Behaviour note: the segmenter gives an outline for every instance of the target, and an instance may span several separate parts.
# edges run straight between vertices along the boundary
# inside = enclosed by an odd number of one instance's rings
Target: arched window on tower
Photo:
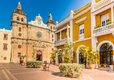
[[[17,21],[19,21],[19,17],[17,17]]]
[[[21,17],[21,21],[24,22],[24,19],[22,18]]]
[[[19,32],[21,32],[21,27],[19,27]]]
[[[21,33],[17,34],[21,37],[22,34]]]
[[[53,29],[52,25],[51,28],[52,29]]]

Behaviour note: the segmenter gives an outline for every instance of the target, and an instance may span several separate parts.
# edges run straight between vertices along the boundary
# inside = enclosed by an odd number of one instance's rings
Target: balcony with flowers
[[[95,28],[93,32],[93,33],[95,36],[99,36],[111,33],[114,31],[114,23],[111,23],[110,19],[109,21],[107,21],[106,25],[100,26],[100,25],[96,27]]]

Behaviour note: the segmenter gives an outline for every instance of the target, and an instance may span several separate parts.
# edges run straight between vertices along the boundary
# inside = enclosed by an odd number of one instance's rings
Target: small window
[[[24,20],[22,17],[21,19],[22,23]]]
[[[3,46],[3,50],[7,50],[7,45],[9,44],[4,43]]]
[[[7,57],[4,57],[4,60],[7,60]]]
[[[102,26],[105,26],[106,25],[105,21],[102,21]]]
[[[84,39],[84,24],[83,24],[79,26],[80,30],[80,32],[79,36],[81,40]]]
[[[19,21],[19,17],[17,17],[17,21]]]
[[[53,29],[52,25],[51,28],[52,29]]]
[[[52,48],[52,52],[54,49],[55,48]]]
[[[8,34],[4,34],[4,40],[8,40]]]
[[[52,33],[52,39],[54,37]]]
[[[101,16],[101,26],[103,26],[107,25],[107,23],[109,20],[109,14],[105,14]]]
[[[21,45],[18,45],[18,48],[21,48]]]
[[[19,27],[19,32],[21,32],[21,27]]]
[[[17,35],[21,36],[23,34],[20,33]]]
[[[22,53],[18,52],[18,57],[21,57],[21,54]]]
[[[80,29],[80,34],[84,34],[84,29]]]

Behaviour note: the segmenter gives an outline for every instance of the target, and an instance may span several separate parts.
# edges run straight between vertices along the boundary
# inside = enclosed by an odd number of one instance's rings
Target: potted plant
[[[51,59],[50,59],[52,64],[58,64],[58,55],[60,54],[60,50],[54,50],[51,54]]]
[[[96,66],[98,59],[97,61],[98,57],[97,51],[92,48],[86,47],[82,47],[80,50],[83,56],[86,63],[86,65],[88,65],[88,67],[88,68],[93,69],[95,68],[95,64]],[[86,67],[87,67],[87,66],[86,66]]]
[[[21,55],[20,58],[20,64],[23,65],[25,57],[27,56],[25,55]]]
[[[102,26],[98,25],[94,28],[96,29]]]
[[[106,22],[106,26],[107,25],[111,24],[111,20],[109,20]]]

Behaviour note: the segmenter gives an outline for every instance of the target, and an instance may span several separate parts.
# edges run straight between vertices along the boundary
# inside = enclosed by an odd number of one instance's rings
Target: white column
[[[70,42],[73,43],[73,17],[74,11],[71,10],[70,17],[71,18],[70,21]],[[71,63],[73,60],[73,47],[72,50]]]
[[[96,49],[96,43],[97,45],[96,40],[97,40],[93,32],[96,26],[96,20],[95,15],[91,14],[91,30],[92,42],[92,48]]]
[[[113,24],[114,21],[114,10],[112,5],[111,10],[111,20]]]
[[[60,30],[60,42],[62,39],[62,34]]]
[[[70,39],[69,32],[69,24],[67,27],[67,39],[69,45],[69,37]]]
[[[95,0],[92,0],[92,5],[94,5],[95,4]]]
[[[71,10],[70,17],[71,18],[70,21],[70,42],[73,42],[73,19],[72,21],[74,12]]]

